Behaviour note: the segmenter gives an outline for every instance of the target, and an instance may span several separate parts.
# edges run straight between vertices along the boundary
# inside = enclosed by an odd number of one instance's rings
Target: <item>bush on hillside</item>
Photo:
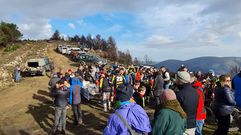
[[[21,47],[19,44],[13,44],[11,45],[7,45],[5,49],[4,48],[4,52],[12,52],[16,50]]]

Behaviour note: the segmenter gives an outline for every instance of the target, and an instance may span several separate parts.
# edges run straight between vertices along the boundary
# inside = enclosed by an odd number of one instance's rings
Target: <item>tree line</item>
[[[11,44],[12,43],[17,41],[20,40],[21,36],[22,38],[22,34],[18,29],[17,25],[12,23],[1,22],[0,25],[0,47],[6,47],[6,46]]]
[[[132,57],[129,50],[126,50],[125,52],[118,50],[117,46],[116,48],[116,43],[114,38],[112,36],[108,37],[108,39],[107,40],[103,38],[99,34],[94,37],[90,34],[86,35],[88,36],[80,35],[81,36],[77,35],[67,37],[67,39],[63,39],[65,38],[60,36],[61,35],[59,31],[57,29],[53,34],[50,40],[66,40],[70,42],[74,42],[77,44],[90,49],[97,50],[101,50],[103,53],[102,57],[110,59],[112,61],[117,61],[120,63],[128,65],[133,64]],[[136,57],[134,63],[135,64],[140,64],[140,62]]]
[[[107,58],[112,61],[116,61],[120,63],[128,65],[131,64],[140,65],[140,61],[137,57],[133,60],[129,50],[124,51],[118,50],[115,40],[112,36],[110,36],[106,39],[102,38],[100,34],[93,36],[90,33],[86,36],[82,35],[78,35],[70,36],[66,39],[63,38],[58,30],[56,30],[51,37],[50,40],[59,40],[71,42],[74,42],[79,45],[83,47],[88,48],[94,50],[101,50],[102,57]],[[22,34],[18,29],[18,27],[16,24],[4,22],[0,22],[0,47],[6,47],[5,49],[15,50],[20,47],[13,44],[13,43],[17,41],[20,41],[23,35]]]

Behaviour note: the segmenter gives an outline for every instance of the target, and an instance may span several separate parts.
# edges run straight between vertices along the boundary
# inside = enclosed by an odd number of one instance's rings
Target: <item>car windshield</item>
[[[38,62],[28,62],[28,67],[38,67],[39,66]]]

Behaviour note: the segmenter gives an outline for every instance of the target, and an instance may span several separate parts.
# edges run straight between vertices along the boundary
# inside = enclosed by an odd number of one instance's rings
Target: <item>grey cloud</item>
[[[16,12],[20,12],[28,16],[51,18],[69,18],[82,17],[87,15],[91,15],[102,12],[110,12],[114,11],[131,12],[137,10],[145,10],[145,7],[150,7],[147,5],[152,5],[153,3],[148,1],[142,0],[134,2],[131,2],[127,0],[118,1],[108,0],[93,0],[89,1],[81,0],[68,0],[70,1],[62,0],[44,0],[38,1],[28,0],[24,0],[20,1],[17,0],[13,1],[3,1],[0,6],[0,15],[8,15]]]
[[[241,1],[239,0],[216,0],[212,1],[206,2],[208,5],[201,13],[202,14],[208,14],[219,13],[232,15],[237,14],[239,14],[241,10],[240,5],[241,5]]]

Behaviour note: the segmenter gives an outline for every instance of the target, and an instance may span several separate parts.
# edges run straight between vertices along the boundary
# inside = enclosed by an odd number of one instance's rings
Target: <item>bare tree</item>
[[[135,56],[133,63],[135,65],[136,65],[140,66],[141,64],[140,60],[136,57]]]
[[[151,65],[152,63],[152,61],[146,53],[144,56],[144,61],[146,65]]]

